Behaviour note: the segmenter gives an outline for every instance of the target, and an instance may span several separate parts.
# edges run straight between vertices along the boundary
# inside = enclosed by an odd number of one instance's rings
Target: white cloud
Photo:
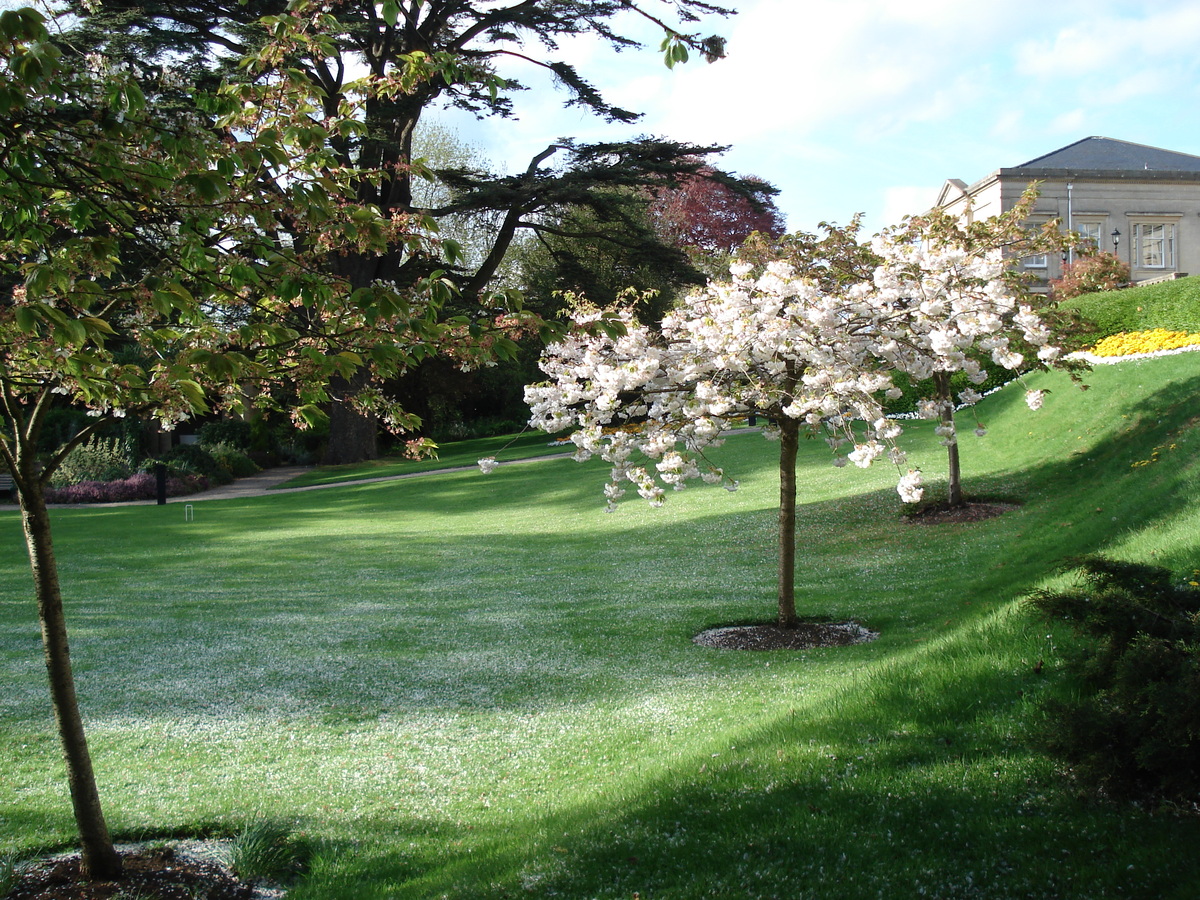
[[[906,215],[917,215],[929,211],[935,204],[942,186],[940,184],[936,186],[923,185],[909,186],[892,186],[884,189],[882,209],[879,219],[885,226],[899,224]]]
[[[1188,1],[1162,10],[1151,6],[1142,7],[1133,15],[1105,14],[1104,6],[1099,6],[1087,21],[1069,24],[1049,38],[1026,41],[1016,47],[1014,56],[1018,73],[1035,78],[1080,78],[1091,75],[1111,78],[1113,74],[1131,69],[1154,69],[1176,55],[1183,54],[1190,58],[1200,37],[1200,8]]]

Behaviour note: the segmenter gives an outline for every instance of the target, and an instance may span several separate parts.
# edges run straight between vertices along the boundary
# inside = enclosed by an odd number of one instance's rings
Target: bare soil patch
[[[978,522],[994,518],[1014,509],[1018,508],[1018,504],[992,501],[970,501],[960,506],[951,506],[944,501],[930,504],[913,513],[903,516],[902,520],[908,524],[931,525]]]
[[[140,900],[252,900],[281,895],[278,891],[260,888],[239,879],[224,866],[188,853],[178,852],[171,846],[140,846],[121,851],[125,877],[118,881],[86,881],[81,878],[79,853],[69,854],[28,864],[13,889],[4,900],[123,900],[130,897]]]
[[[878,634],[855,622],[836,623],[801,623],[797,628],[783,628],[775,624],[738,625],[713,628],[700,633],[692,640],[698,645],[717,649],[740,650],[798,650],[844,646],[867,642],[877,638]]]

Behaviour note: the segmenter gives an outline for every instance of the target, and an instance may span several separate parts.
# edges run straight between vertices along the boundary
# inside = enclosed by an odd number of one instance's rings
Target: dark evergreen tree
[[[611,122],[630,123],[639,115],[612,105],[557,51],[560,39],[584,33],[594,33],[618,50],[635,49],[640,44],[621,30],[621,14],[635,14],[662,26],[667,64],[682,61],[690,49],[712,61],[723,55],[724,40],[686,32],[703,14],[728,15],[733,11],[699,0],[529,0],[499,4],[474,0],[351,0],[321,9],[302,3],[287,7],[282,0],[188,0],[136,3],[129,0],[69,1],[82,24],[72,39],[82,47],[102,43],[139,61],[168,59],[195,82],[235,73],[234,62],[268,35],[258,22],[265,17],[309,18],[322,41],[299,49],[290,63],[323,92],[325,116],[332,117],[364,72],[373,79],[396,82],[396,91],[366,101],[362,131],[329,136],[339,165],[372,173],[359,181],[357,201],[375,206],[387,217],[400,218],[423,212],[413,208],[413,133],[423,115],[452,105],[482,116],[510,116],[523,83],[494,76],[494,66],[502,59],[520,59],[564,89],[566,104],[583,107]],[[671,188],[722,148],[693,146],[646,138],[623,144],[577,145],[563,140],[537,156],[520,175],[497,177],[481,172],[442,172],[454,189],[454,202],[428,213],[434,218],[471,211],[500,217],[492,244],[481,265],[458,273],[463,312],[473,316],[489,315],[495,307],[484,297],[497,267],[521,230],[546,230],[569,209],[593,211],[599,236],[613,242],[628,241],[626,218],[599,210],[616,187]],[[328,264],[334,273],[364,287],[380,281],[398,284],[415,283],[447,260],[411,254],[399,243],[392,252],[375,256],[348,254],[329,257]],[[376,455],[376,428],[351,409],[348,400],[368,384],[339,383],[331,416],[329,462],[348,462]],[[434,78],[411,80],[413,69],[437,72]],[[741,184],[750,196],[762,191],[762,184]]]

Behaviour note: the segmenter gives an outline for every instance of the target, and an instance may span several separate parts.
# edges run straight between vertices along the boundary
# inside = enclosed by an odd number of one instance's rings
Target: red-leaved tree
[[[784,216],[770,197],[778,191],[764,180],[749,175],[743,180],[762,187],[758,192],[747,192],[745,188],[710,167],[703,167],[696,174],[683,177],[678,186],[661,191],[650,206],[650,213],[655,229],[668,242],[696,255],[723,256],[733,253],[752,233],[758,232],[778,238],[786,231]]]

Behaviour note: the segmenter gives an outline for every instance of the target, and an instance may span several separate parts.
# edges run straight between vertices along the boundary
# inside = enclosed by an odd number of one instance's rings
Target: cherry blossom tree
[[[948,504],[953,507],[964,505],[958,435],[955,423],[955,409],[974,406],[982,396],[971,387],[954,396],[950,378],[960,371],[976,386],[989,377],[980,361],[986,358],[1005,370],[1023,372],[1057,363],[1061,352],[1051,341],[1051,325],[1057,318],[1042,296],[1035,295],[1015,260],[1029,255],[1058,252],[1069,244],[1071,236],[1060,232],[1055,219],[1032,231],[1027,224],[1037,197],[1036,187],[1031,186],[1009,211],[982,220],[952,217],[938,210],[912,219],[875,239],[873,250],[881,262],[873,275],[879,302],[905,311],[897,320],[899,326],[880,349],[893,367],[916,381],[933,381],[933,396],[918,401],[919,416],[938,421],[936,431],[948,455]],[[1041,392],[1029,392],[1026,399],[1034,410],[1041,405]],[[975,433],[982,438],[987,429],[976,420]]]
[[[899,371],[917,379],[961,370],[974,378],[981,369],[970,350],[977,348],[1008,368],[1019,368],[1024,360],[1016,345],[1036,346],[1046,362],[1056,357],[1049,331],[1035,311],[1014,297],[1002,248],[970,239],[939,221],[929,226],[919,222],[875,241],[870,253],[877,264],[869,280],[835,277],[829,273],[861,273],[864,252],[849,229],[828,228],[825,239],[792,242],[788,259],[768,262],[760,269],[746,261],[733,265],[729,282],[714,282],[692,295],[654,330],[625,313],[614,331],[595,311],[582,310],[574,319],[578,330],[548,348],[541,365],[549,380],[526,388],[534,426],[551,433],[569,430],[580,461],[597,455],[612,465],[605,494],[610,512],[630,486],[654,507],[663,504],[667,489],[681,490],[692,478],[736,488],[731,476],[706,461],[704,449],[720,444],[724,432],[750,414],[766,415],[772,423],[763,433],[780,441],[778,623],[785,628],[798,625],[794,591],[797,451],[801,435],[823,434],[834,452],[834,465],[867,467],[882,457],[897,468],[900,499],[912,503],[922,499],[922,478],[897,443],[902,426],[883,414],[883,399],[900,395],[892,376]],[[1030,407],[1040,406],[1040,393],[1029,393]]]
[[[580,461],[596,454],[613,465],[605,492],[610,512],[630,485],[654,506],[662,505],[667,489],[681,490],[694,478],[736,490],[737,482],[704,459],[704,449],[721,444],[722,434],[750,413],[768,416],[774,424],[765,431],[780,442],[778,621],[784,628],[798,625],[794,592],[797,449],[803,433],[825,431],[832,446],[853,448],[836,461],[864,467],[886,453],[902,471],[901,495],[913,501],[920,496],[919,473],[907,471],[904,453],[894,443],[901,429],[883,416],[879,395],[891,385],[888,373],[872,361],[880,321],[867,285],[841,293],[824,292],[784,262],[774,262],[758,279],[748,279],[749,264],[736,265],[731,282],[712,282],[652,329],[625,313],[615,334],[593,312],[576,315],[577,331],[549,348],[541,365],[550,380],[526,389],[533,425],[553,434],[570,428]],[[856,433],[851,426],[856,420],[867,424]]]
[[[50,41],[41,14],[25,9],[0,11],[0,426],[0,459],[14,478],[33,579],[54,716],[62,744],[85,876],[112,880],[122,871],[105,823],[77,699],[45,486],[69,453],[106,424],[125,415],[154,418],[167,427],[211,408],[238,411],[248,404],[288,408],[299,422],[319,420],[333,378],[389,377],[431,354],[446,353],[465,365],[477,364],[512,348],[502,329],[441,316],[451,287],[437,270],[403,290],[384,280],[358,284],[337,275],[327,260],[343,253],[385,254],[398,244],[436,260],[439,250],[419,216],[386,216],[353,198],[361,169],[340,182],[327,154],[328,132],[353,133],[363,126],[356,101],[399,95],[439,73],[419,58],[403,77],[365,81],[334,115],[315,121],[320,99],[307,79],[291,74],[284,61],[312,36],[283,18],[272,23],[275,40],[255,62],[264,77],[214,96],[198,97],[206,115],[152,111],[144,89],[162,84],[102,58],[66,55]],[[44,426],[53,407],[86,408],[91,422],[61,446],[47,445]],[[355,400],[399,429],[411,422],[403,409],[365,392]]]

